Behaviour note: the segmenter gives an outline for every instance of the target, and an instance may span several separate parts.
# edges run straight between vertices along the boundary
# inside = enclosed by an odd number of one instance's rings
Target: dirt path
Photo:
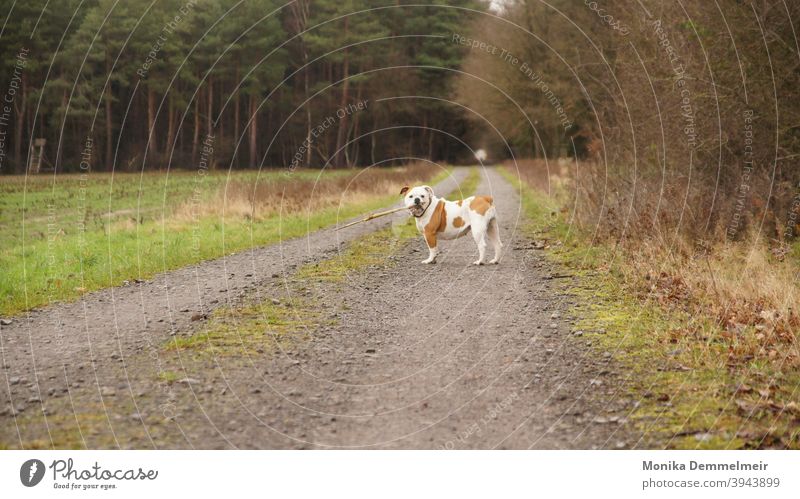
[[[581,338],[571,335],[569,309],[573,299],[561,292],[564,279],[551,279],[556,272],[519,232],[519,200],[513,188],[495,170],[487,169],[477,191],[495,196],[507,252],[501,266],[472,267],[476,248],[470,237],[447,243],[437,265],[422,265],[424,245],[419,238],[400,244],[385,264],[368,266],[340,282],[298,282],[293,271],[302,264],[333,257],[344,243],[390,223],[385,220],[359,225],[337,234],[325,229],[309,237],[251,251],[159,276],[156,280],[88,295],[80,302],[47,308],[2,328],[3,386],[0,408],[0,443],[10,446],[65,446],[157,448],[564,448],[627,447],[636,443],[623,419],[629,402],[616,394],[612,360],[589,350]],[[209,310],[249,297],[286,303],[299,297],[313,304],[322,324],[274,350],[233,355],[212,355],[164,349],[171,336],[188,337],[200,329]],[[459,169],[437,192],[448,193],[467,173]]]

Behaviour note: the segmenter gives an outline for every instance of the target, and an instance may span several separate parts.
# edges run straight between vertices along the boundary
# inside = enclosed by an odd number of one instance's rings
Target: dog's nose
[[[415,197],[414,202],[416,205],[420,205],[420,198],[416,198]]]

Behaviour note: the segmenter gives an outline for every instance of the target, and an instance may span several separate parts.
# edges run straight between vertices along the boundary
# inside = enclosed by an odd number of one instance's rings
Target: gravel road
[[[385,263],[350,273],[344,282],[300,282],[294,271],[304,264],[330,259],[355,239],[393,223],[389,217],[336,232],[326,229],[299,238],[159,275],[154,279],[85,295],[80,301],[35,310],[0,328],[2,367],[0,398],[0,447],[188,448],[625,448],[638,441],[625,420],[630,404],[617,390],[618,369],[610,357],[592,349],[584,339],[572,334],[574,298],[565,291],[569,279],[552,278],[560,273],[520,231],[521,211],[517,192],[495,169],[485,169],[477,192],[494,196],[506,251],[502,265],[474,267],[476,248],[471,236],[444,243],[437,265],[420,265],[426,251],[421,237],[399,244]],[[233,355],[209,355],[165,348],[171,338],[196,334],[214,309],[254,299],[290,303],[300,294],[324,320],[273,350]],[[446,194],[465,178],[468,171],[459,169],[435,189]]]

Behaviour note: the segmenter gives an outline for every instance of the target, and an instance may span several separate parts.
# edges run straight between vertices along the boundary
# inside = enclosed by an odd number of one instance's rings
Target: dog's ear
[[[400,194],[402,196],[407,192],[408,192],[410,188],[409,186],[405,186],[401,189]]]
[[[434,197],[434,193],[432,188],[431,187],[426,185],[425,187],[424,185],[425,190],[429,193],[430,198],[432,198]]]

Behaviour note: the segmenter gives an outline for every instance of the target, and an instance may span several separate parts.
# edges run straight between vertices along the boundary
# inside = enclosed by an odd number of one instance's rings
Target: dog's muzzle
[[[424,207],[420,204],[416,204],[409,207],[410,212],[416,217],[417,217],[421,216],[424,211]]]

